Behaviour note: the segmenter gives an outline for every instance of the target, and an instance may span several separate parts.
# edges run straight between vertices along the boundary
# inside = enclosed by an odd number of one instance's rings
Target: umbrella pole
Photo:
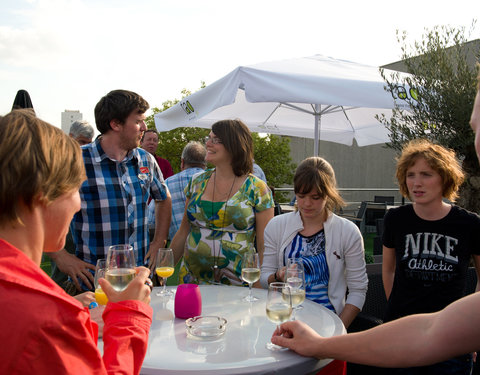
[[[314,139],[314,156],[318,156],[319,154],[319,144],[320,136],[319,132],[321,128],[320,120],[321,122],[320,115],[321,117],[320,110],[321,106],[319,104],[315,104],[315,112],[314,117],[315,121],[314,132],[315,130]]]

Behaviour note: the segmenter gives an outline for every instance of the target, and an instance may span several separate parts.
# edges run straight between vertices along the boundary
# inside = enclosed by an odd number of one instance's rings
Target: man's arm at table
[[[432,364],[460,355],[476,351],[480,346],[480,294],[475,293],[453,303],[437,313],[413,315],[387,323],[366,331],[327,338],[322,337],[304,323],[297,321],[287,322],[274,332],[271,342],[289,348],[304,356],[313,356],[319,358],[333,358],[363,364],[386,367],[408,367]]]
[[[62,249],[61,251],[48,253],[48,255],[57,265],[60,270],[64,273],[70,276],[78,291],[81,291],[80,285],[78,279],[82,280],[88,288],[93,289],[94,278],[92,274],[89,269],[95,271],[95,265],[85,262],[75,256],[75,255],[68,253],[66,249]]]
[[[162,201],[158,200],[155,201],[155,230],[154,237],[151,242],[149,250],[145,256],[145,263],[148,259],[148,269],[149,267],[153,273],[156,264],[156,252],[159,248],[163,248],[166,246],[171,219],[172,202],[170,194],[167,189],[167,195],[166,199]]]

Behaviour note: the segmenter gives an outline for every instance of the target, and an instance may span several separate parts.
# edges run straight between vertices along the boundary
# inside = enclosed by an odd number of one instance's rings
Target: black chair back
[[[385,203],[388,205],[394,205],[394,196],[374,196],[374,202],[377,203]]]

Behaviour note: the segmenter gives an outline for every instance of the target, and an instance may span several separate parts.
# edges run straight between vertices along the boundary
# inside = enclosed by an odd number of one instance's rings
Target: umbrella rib
[[[341,108],[345,116],[345,117],[350,125],[350,126],[352,130],[354,134],[355,132],[355,131],[354,127],[346,113],[346,112],[343,106]]]
[[[315,111],[309,111],[304,108],[302,108],[298,106],[294,105],[290,103],[287,103],[281,102],[279,106],[283,106],[292,109],[302,112],[312,115],[316,114],[315,113]]]
[[[272,111],[263,122],[262,124],[264,127],[266,123],[267,123],[271,116],[273,116],[274,112],[280,107],[281,107],[282,102],[281,104],[280,102]]]
[[[332,113],[339,112],[344,112],[346,111],[356,109],[361,107],[353,107],[335,106],[327,106],[322,112],[322,114]]]

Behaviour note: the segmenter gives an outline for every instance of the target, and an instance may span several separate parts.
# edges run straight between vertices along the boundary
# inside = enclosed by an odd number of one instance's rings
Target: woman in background
[[[244,123],[239,120],[224,120],[214,123],[206,143],[207,152],[206,161],[214,165],[215,169],[210,169],[193,176],[185,191],[187,199],[185,213],[180,227],[171,244],[175,254],[175,262],[184,254],[184,261],[180,273],[180,283],[219,283],[235,285],[242,285],[241,274],[241,258],[246,251],[255,251],[255,246],[262,260],[264,245],[263,232],[267,223],[273,216],[274,204],[271,192],[266,184],[252,174],[253,144],[250,132]]]

